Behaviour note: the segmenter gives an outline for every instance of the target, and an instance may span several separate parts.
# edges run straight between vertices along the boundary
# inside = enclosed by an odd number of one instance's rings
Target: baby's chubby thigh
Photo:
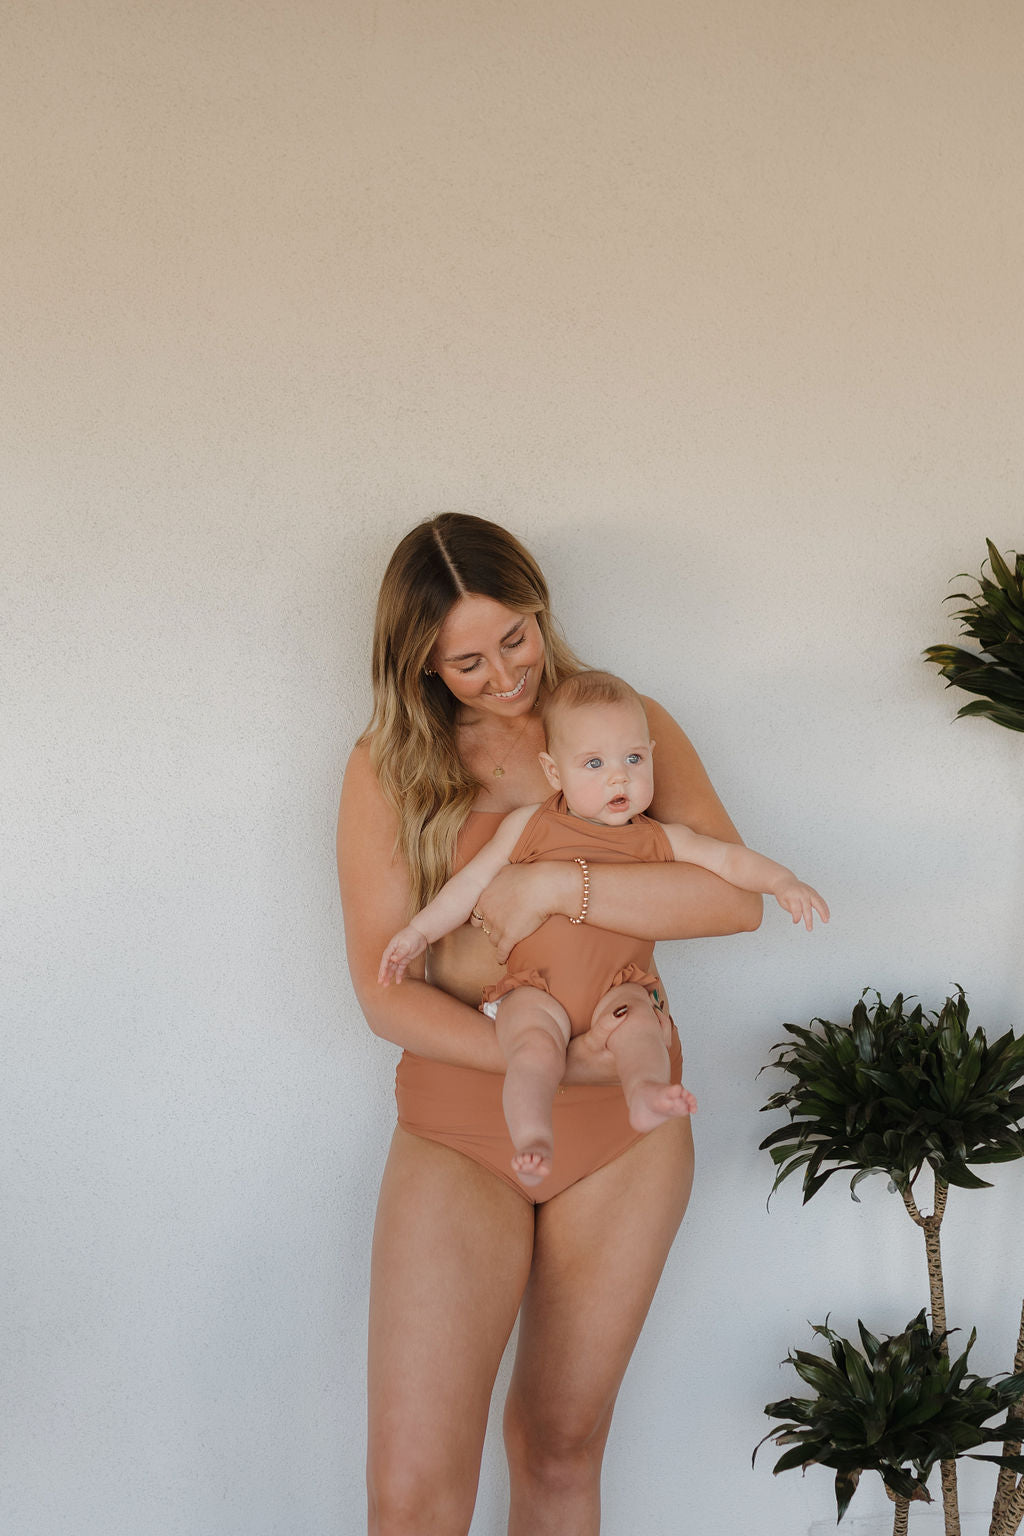
[[[563,1059],[571,1034],[571,1023],[565,1008],[547,992],[538,987],[520,986],[507,993],[499,999],[495,1008],[494,1019],[498,1042],[507,1061],[526,1050],[538,1050],[546,1054],[554,1047]]]

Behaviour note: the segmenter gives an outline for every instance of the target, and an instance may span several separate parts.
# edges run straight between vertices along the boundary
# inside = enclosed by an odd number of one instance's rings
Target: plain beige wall
[[[18,6],[6,19],[2,87],[4,638],[5,875],[17,909],[7,929],[4,1388],[0,1515],[17,1536],[327,1536],[360,1529],[364,1308],[375,1184],[392,1122],[393,1051],[368,1037],[348,990],[332,864],[333,815],[345,753],[368,715],[368,645],[374,593],[387,554],[412,521],[450,506],[505,520],[542,558],[567,632],[583,655],[628,675],[681,716],[749,841],[796,865],[831,897],[833,926],[809,938],[772,912],[758,935],[665,948],[664,963],[701,1109],[699,1187],[621,1399],[607,1466],[604,1530],[797,1536],[832,1508],[828,1474],[770,1479],[770,1455],[749,1470],[765,1403],[794,1385],[776,1364],[820,1318],[896,1330],[926,1299],[917,1235],[879,1180],[854,1207],[837,1186],[803,1211],[789,1188],[766,1210],[762,1066],[785,1021],[846,1013],[865,984],[938,1001],[960,980],[989,1031],[1021,1026],[1022,741],[983,722],[961,723],[919,650],[954,633],[942,600],[953,574],[980,565],[984,536],[1022,548],[1022,14],[1015,3],[765,0],[503,0],[64,2]],[[947,1238],[950,1319],[980,1328],[976,1369],[1008,1366],[1021,1283],[1020,1169],[1008,1168],[990,1193],[952,1199]],[[474,1536],[503,1530],[501,1450],[489,1438]],[[992,1480],[975,1467],[963,1502],[980,1506]],[[883,1508],[882,1490],[865,1485],[856,1509]]]

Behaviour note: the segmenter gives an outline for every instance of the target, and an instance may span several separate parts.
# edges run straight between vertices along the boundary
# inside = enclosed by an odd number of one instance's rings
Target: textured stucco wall
[[[390,1130],[393,1053],[365,1032],[347,989],[332,860],[333,815],[344,756],[368,713],[367,652],[374,588],[393,542],[417,518],[450,506],[505,520],[543,559],[567,633],[584,656],[627,674],[680,715],[748,840],[804,870],[833,900],[834,925],[808,939],[773,911],[758,935],[674,947],[663,956],[701,1109],[698,1190],[620,1402],[606,1478],[605,1530],[796,1536],[831,1510],[828,1474],[770,1479],[770,1456],[749,1470],[764,1402],[791,1387],[776,1364],[823,1315],[895,1330],[925,1299],[917,1235],[879,1183],[854,1207],[836,1186],[803,1211],[787,1188],[766,1215],[762,1064],[784,1021],[847,1011],[865,984],[937,1001],[960,980],[986,1028],[1022,1027],[1022,742],[981,722],[949,726],[955,702],[917,659],[922,646],[954,632],[940,605],[952,574],[979,565],[984,536],[1022,548],[1022,21],[1016,4],[797,0],[502,0],[249,0],[41,0],[6,17],[0,97],[3,503],[5,885],[14,902],[6,929],[4,1273],[0,1521],[19,1536],[326,1536],[360,1529],[364,1307],[375,1182]],[[947,1237],[950,1320],[981,1327],[976,1369],[1008,1366],[1021,1287],[1020,1170],[1009,1168],[991,1192],[952,1200]],[[474,1536],[502,1531],[503,1471],[496,1437],[488,1445]],[[980,1504],[991,1478],[975,1469],[963,1502]]]

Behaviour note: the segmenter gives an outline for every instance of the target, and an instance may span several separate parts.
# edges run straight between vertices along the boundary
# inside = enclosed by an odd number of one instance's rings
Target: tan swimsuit
[[[552,1172],[534,1192],[521,1185],[509,1166],[514,1152],[502,1111],[503,1076],[430,1060],[405,1051],[395,1072],[398,1122],[406,1131],[453,1148],[488,1168],[531,1204],[547,1201],[617,1157],[641,1137],[630,1125],[620,1084],[564,1086],[559,1089],[554,1102],[554,1155]],[[511,976],[484,992],[496,994],[536,976],[568,1009],[575,1033],[587,1028],[594,1006],[622,970],[636,965],[653,995],[658,979],[649,972],[653,944],[554,917],[515,949],[510,957],[518,982]],[[530,857],[571,859],[578,854],[593,862],[672,861],[672,855],[661,827],[645,817],[640,837],[616,838],[615,833],[633,833],[634,822],[623,828],[598,827],[555,811],[555,839],[542,827],[541,838],[547,849]],[[482,813],[470,818],[460,834],[456,868],[461,868],[497,830],[497,817]],[[671,1081],[681,1082],[682,1056],[677,1033],[673,1025],[670,1049]],[[558,798],[554,796],[529,822],[514,852],[514,862],[530,830]],[[580,937],[589,945],[593,935],[597,955],[585,957],[581,949],[572,954]],[[562,977],[563,940],[572,976]],[[639,946],[640,960],[630,951],[623,960],[621,946]],[[558,831],[561,820],[576,840],[563,846],[565,827]],[[551,943],[541,937],[552,929]],[[664,1007],[662,993],[654,999]]]
[[[596,1004],[612,987],[631,980],[648,988],[656,1007],[662,1005],[658,979],[650,970],[655,942],[602,929],[588,922],[574,924],[565,916],[555,915],[515,947],[508,958],[508,973],[502,981],[484,989],[482,1001],[492,1002],[518,987],[533,986],[548,992],[566,1007],[574,1036],[589,1029]],[[674,862],[673,852],[661,824],[640,814],[623,826],[603,826],[568,813],[563,796],[556,794],[538,808],[524,829],[508,860],[513,865],[549,860],[570,862],[579,857],[591,862]]]

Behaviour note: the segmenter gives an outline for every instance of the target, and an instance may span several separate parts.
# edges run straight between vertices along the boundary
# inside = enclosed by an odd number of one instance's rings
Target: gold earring
[[[423,674],[426,677],[431,677],[437,675],[435,669],[425,668]]]

